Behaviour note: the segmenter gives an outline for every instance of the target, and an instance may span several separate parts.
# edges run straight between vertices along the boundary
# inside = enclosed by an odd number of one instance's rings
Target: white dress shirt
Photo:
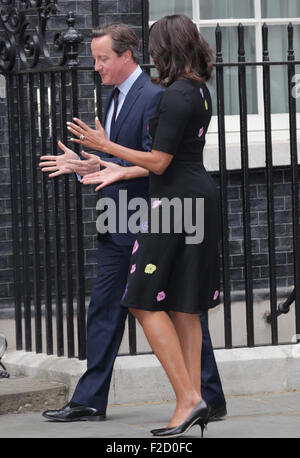
[[[116,121],[120,112],[126,97],[129,91],[134,83],[140,75],[142,72],[141,66],[137,66],[137,67],[133,72],[118,88],[120,91],[118,99],[118,106],[116,116]],[[111,122],[113,114],[114,108],[114,103],[112,98],[112,100],[108,110],[106,120],[105,127],[105,131],[107,138],[110,138],[110,132]]]

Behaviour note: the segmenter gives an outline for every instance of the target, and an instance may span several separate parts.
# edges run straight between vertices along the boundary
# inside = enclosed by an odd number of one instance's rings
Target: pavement
[[[83,422],[61,423],[48,421],[41,416],[41,412],[6,414],[0,416],[0,438],[96,438],[117,439],[106,442],[106,447],[116,447],[126,438],[127,443],[137,444],[139,439],[149,439],[149,447],[158,442],[150,433],[151,429],[165,426],[172,415],[175,404],[173,400],[168,402],[160,402],[114,405],[109,405],[107,412],[107,420],[103,422]],[[300,390],[276,393],[265,393],[243,396],[227,396],[227,403],[228,416],[223,420],[212,422],[204,433],[204,438],[300,438]],[[200,428],[196,425],[180,439],[185,442],[200,438]],[[142,454],[134,452],[130,455]],[[106,452],[113,451],[106,448]]]

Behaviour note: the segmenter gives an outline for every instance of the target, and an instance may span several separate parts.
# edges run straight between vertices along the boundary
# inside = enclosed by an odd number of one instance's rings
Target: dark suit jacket
[[[137,79],[128,93],[125,99],[113,129],[110,135],[110,139],[114,142],[129,148],[141,151],[151,151],[151,139],[148,132],[149,126],[149,120],[153,113],[164,90],[161,86],[154,85],[147,74],[144,71]],[[120,245],[129,245],[133,244],[136,238],[136,234],[124,233],[120,233],[118,221],[119,209],[119,190],[127,190],[127,201],[133,198],[138,197],[148,199],[149,177],[143,177],[130,180],[119,181],[102,189],[101,193],[101,197],[108,197],[114,200],[117,212],[117,233],[110,233],[116,243]],[[110,161],[123,166],[134,166],[131,163],[101,152],[99,154],[103,160]],[[108,109],[112,100],[113,92],[112,90],[106,101],[104,115],[103,126],[105,123]],[[133,212],[128,211],[128,219]]]

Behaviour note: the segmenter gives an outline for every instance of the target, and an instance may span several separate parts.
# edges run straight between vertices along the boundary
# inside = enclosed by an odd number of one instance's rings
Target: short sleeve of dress
[[[152,145],[152,149],[174,155],[176,154],[184,134],[185,129],[189,120],[192,115],[192,109],[193,105],[188,96],[181,91],[171,87],[166,90],[161,99],[158,109],[158,116],[157,125]]]

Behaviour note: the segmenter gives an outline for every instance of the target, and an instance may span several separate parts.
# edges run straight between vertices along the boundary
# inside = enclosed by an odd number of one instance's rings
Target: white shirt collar
[[[138,65],[137,67],[125,81],[118,86],[119,89],[121,93],[125,96],[126,96],[129,91],[134,83],[140,75],[142,72],[142,70],[140,66]]]

